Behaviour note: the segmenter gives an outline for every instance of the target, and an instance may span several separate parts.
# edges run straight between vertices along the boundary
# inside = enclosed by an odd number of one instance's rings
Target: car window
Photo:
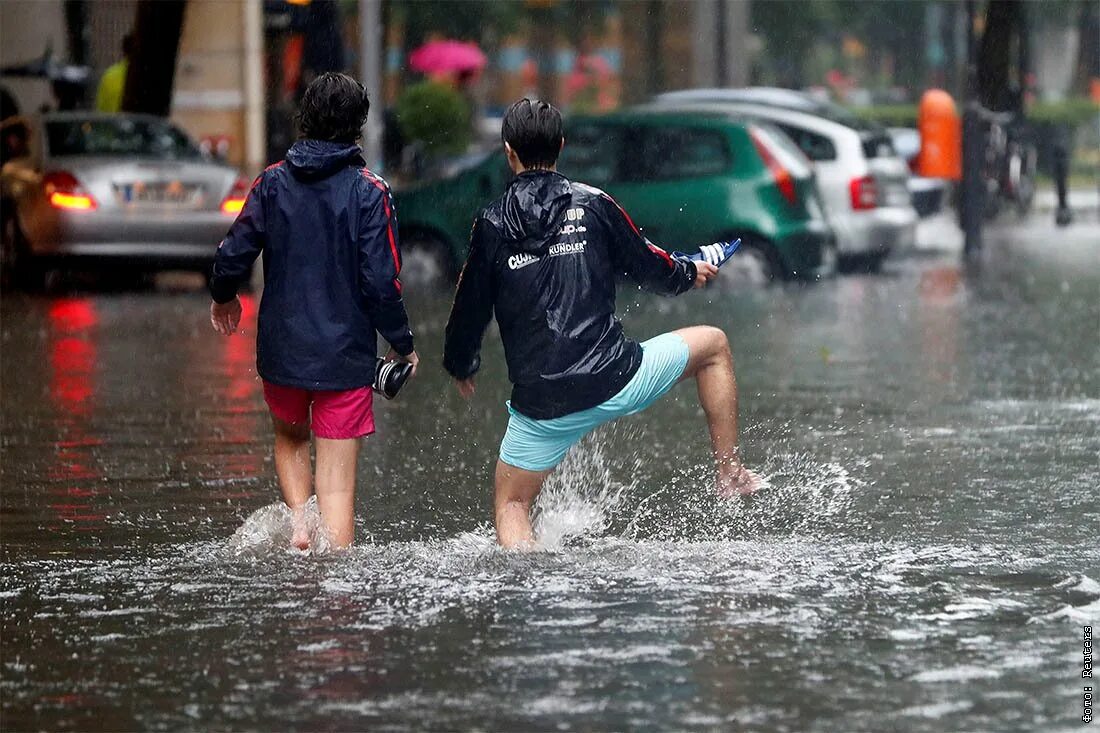
[[[611,125],[586,123],[570,127],[566,132],[566,142],[558,162],[558,168],[570,178],[582,182],[598,185],[614,181],[619,178],[618,164],[623,132],[621,128]]]
[[[812,168],[807,157],[778,126],[760,121],[751,124],[749,128],[751,135],[758,138],[768,146],[769,153],[776,158],[779,163],[797,178],[806,177],[812,175]]]
[[[720,174],[730,170],[731,157],[725,136],[720,131],[671,126],[641,128],[637,137],[637,146],[624,162],[625,176],[628,180],[640,181],[696,178]]]
[[[182,131],[162,121],[118,117],[114,118],[78,118],[59,120],[51,120],[46,123],[46,135],[50,156],[71,156],[76,155],[170,159],[193,159],[202,157],[201,152]]]
[[[810,160],[815,162],[835,160],[837,156],[836,148],[832,141],[826,137],[806,130],[788,125],[776,123],[777,127],[783,131],[790,139]]]
[[[861,136],[861,143],[863,150],[865,156],[869,159],[885,157],[894,157],[896,154],[893,144],[889,136],[883,129],[879,131]]]

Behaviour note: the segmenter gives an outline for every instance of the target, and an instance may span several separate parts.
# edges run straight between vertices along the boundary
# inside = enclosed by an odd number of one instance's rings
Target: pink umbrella
[[[473,43],[448,40],[429,41],[411,53],[409,58],[410,66],[414,71],[426,74],[473,72],[481,71],[487,64],[487,56]]]

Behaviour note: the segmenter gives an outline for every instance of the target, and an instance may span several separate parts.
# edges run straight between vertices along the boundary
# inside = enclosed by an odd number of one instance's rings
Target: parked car
[[[941,211],[948,183],[943,179],[925,177],[918,174],[915,167],[921,146],[920,132],[912,128],[891,127],[887,129],[896,152],[908,165],[910,173],[907,183],[913,205],[919,216],[924,219]]]
[[[513,176],[502,151],[498,149],[456,158],[429,179],[406,186],[391,180],[399,225],[403,260],[402,279],[407,282],[430,282],[442,279],[454,280],[465,261],[471,228],[476,214],[504,191]]]
[[[19,285],[39,285],[48,269],[73,265],[134,264],[149,268],[170,267],[205,270],[211,265],[219,242],[242,207],[250,184],[228,165],[205,156],[184,132],[163,119],[148,116],[66,112],[47,114],[21,123],[19,134],[26,135],[19,156],[6,161],[0,173],[0,191],[3,201],[3,264],[7,275]]]
[[[790,90],[764,88],[687,90],[659,95],[654,103],[669,109],[692,110],[722,109],[773,123],[789,136],[812,162],[830,222],[836,232],[838,252],[842,267],[877,270],[889,252],[913,248],[917,218],[907,186],[909,168],[894,150],[889,136],[883,128],[861,120],[839,106]]]
[[[662,109],[636,108],[605,116],[572,118],[566,124],[566,144],[557,168],[572,179],[602,188],[615,197],[649,238],[667,248],[691,252],[706,243],[739,237],[744,241],[738,257],[744,265],[748,260],[765,277],[811,279],[835,267],[833,235],[826,221],[808,161],[777,128],[762,122],[748,122],[721,110],[710,114],[670,113]],[[431,252],[452,254],[451,268],[464,260],[470,226],[476,211],[502,192],[510,177],[502,153],[495,153],[448,179],[394,192],[407,260],[428,241]]]

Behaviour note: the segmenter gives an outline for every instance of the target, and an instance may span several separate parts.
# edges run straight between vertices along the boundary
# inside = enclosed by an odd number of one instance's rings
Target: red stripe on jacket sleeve
[[[401,265],[393,227],[393,217],[390,205],[390,194],[387,184],[367,169],[363,169],[363,175],[368,180],[381,192],[384,209],[387,221],[387,235],[396,275],[400,273]],[[395,275],[394,282],[396,289],[401,293],[402,287],[399,279]]]
[[[645,241],[649,250],[663,259],[668,264],[670,268],[675,268],[676,266],[671,257],[662,249],[646,239],[639,229],[634,223],[629,215],[622,206],[609,195],[605,193],[602,195],[609,201],[614,204],[626,220],[634,232]]]
[[[250,188],[250,191],[256,187],[261,181],[266,173],[282,166],[286,162],[281,160],[268,166],[262,171],[260,175],[255,178]]]

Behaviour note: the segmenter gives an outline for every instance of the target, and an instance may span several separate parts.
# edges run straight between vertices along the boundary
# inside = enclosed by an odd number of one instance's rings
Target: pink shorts
[[[331,391],[312,391],[300,388],[277,385],[264,380],[263,389],[265,400],[272,414],[282,421],[293,424],[304,424],[309,420],[314,436],[329,439],[352,439],[372,434],[375,430],[373,411],[373,392],[369,386],[349,390]]]

